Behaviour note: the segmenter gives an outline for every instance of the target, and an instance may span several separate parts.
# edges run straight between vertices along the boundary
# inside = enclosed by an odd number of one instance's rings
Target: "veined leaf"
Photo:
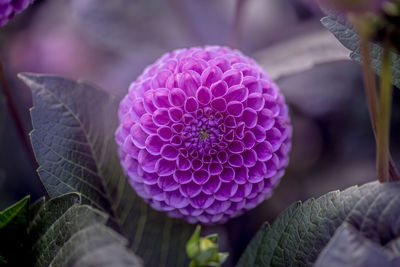
[[[385,245],[400,236],[400,183],[379,184],[378,182],[372,182],[359,187],[355,186],[342,191],[335,191],[324,195],[317,199],[311,199],[301,204],[296,202],[280,215],[271,227],[263,226],[252,241],[239,261],[238,266],[312,266],[322,250],[334,234],[336,230],[343,222],[347,222],[354,227],[366,238],[380,245]]]
[[[359,233],[354,227],[347,223],[343,223],[337,230],[328,244],[323,250],[317,260],[315,267],[374,267],[378,266],[393,267],[400,266],[400,254],[396,257],[392,257],[392,255],[381,246],[374,242],[369,240]]]
[[[81,205],[81,196],[76,193],[69,193],[62,196],[54,198],[46,203],[42,197],[29,208],[29,197],[23,199],[6,210],[9,212],[17,210],[17,207],[22,207],[13,218],[0,232],[0,262],[11,266],[110,266],[124,267],[125,266],[142,267],[141,260],[127,248],[127,240],[105,225],[108,215],[87,205]],[[29,213],[33,219],[29,221]],[[13,221],[20,216],[19,221]]]
[[[80,205],[80,195],[74,193],[71,193],[52,199],[43,205],[32,222],[29,231],[29,236],[31,252],[32,266],[129,266],[138,267],[142,266],[140,259],[126,248],[127,241],[118,234],[109,228],[105,226],[108,216],[104,213],[94,209],[87,205]]]
[[[114,132],[118,124],[117,113],[118,101],[102,90],[85,83],[54,76],[30,74],[20,74],[19,77],[31,88],[33,96],[33,106],[31,113],[33,128],[31,139],[39,166],[38,173],[50,196],[54,197],[70,192],[79,192],[82,196],[82,201],[102,210],[111,215],[112,223],[118,231],[123,232],[134,252],[144,259],[146,266],[183,266],[185,262],[185,244],[194,228],[180,220],[172,219],[161,213],[153,210],[135,193],[124,176],[117,155],[117,148],[114,138]]]
[[[362,60],[360,53],[360,38],[351,24],[341,15],[336,11],[330,8],[322,7],[323,11],[327,16],[321,19],[322,24],[326,28],[347,48],[352,51],[349,57],[360,64]],[[381,71],[381,60],[383,52],[383,48],[379,44],[371,43],[371,51],[372,65],[374,70],[376,74],[380,75]],[[393,71],[392,82],[396,87],[400,88],[400,55],[392,51],[392,61],[393,65],[392,69]]]

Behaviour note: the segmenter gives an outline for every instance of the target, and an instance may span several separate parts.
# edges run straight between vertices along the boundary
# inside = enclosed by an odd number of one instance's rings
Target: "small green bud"
[[[218,238],[217,234],[213,234],[205,237],[200,237],[201,226],[198,225],[195,230],[193,234],[187,243],[186,250],[187,254],[191,260],[189,267],[214,266],[219,266],[228,258],[228,253],[218,253]]]

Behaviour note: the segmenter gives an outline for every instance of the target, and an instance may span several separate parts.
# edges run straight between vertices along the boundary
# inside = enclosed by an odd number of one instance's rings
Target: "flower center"
[[[206,154],[211,155],[212,151],[216,151],[218,144],[222,139],[224,134],[221,129],[219,119],[212,115],[208,116],[203,114],[185,124],[182,136],[183,146],[192,156],[196,155],[200,156]]]
[[[201,130],[200,134],[200,138],[203,140],[209,137],[209,135],[210,135],[208,131]]]

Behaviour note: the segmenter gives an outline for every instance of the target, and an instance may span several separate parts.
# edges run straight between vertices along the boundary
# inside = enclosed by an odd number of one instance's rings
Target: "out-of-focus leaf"
[[[270,77],[274,80],[303,71],[310,69],[318,64],[347,59],[349,51],[338,43],[335,39],[329,32],[322,30],[318,30],[313,32],[282,42],[267,48],[255,54],[254,56],[267,72]]]
[[[29,216],[29,209],[30,197],[28,196],[1,212],[0,213],[0,255],[2,255],[7,262],[17,262],[23,265],[26,259],[20,258],[19,251],[26,249],[25,245],[27,240],[27,231]]]
[[[41,179],[49,193],[53,197],[70,192],[79,192],[82,196],[82,201],[102,210],[110,214],[113,226],[119,231],[123,232],[134,252],[143,258],[146,266],[182,266],[185,262],[185,244],[192,231],[193,227],[180,220],[172,219],[163,214],[150,208],[134,191],[123,174],[117,155],[117,148],[114,138],[114,132],[118,124],[117,113],[118,101],[102,90],[85,83],[54,76],[30,74],[20,74],[20,78],[31,88],[33,96],[33,107],[31,111],[33,126],[31,138],[37,160],[40,166],[38,170]]]
[[[362,60],[360,53],[360,39],[353,26],[342,16],[338,12],[334,10],[329,8],[323,7],[322,9],[327,16],[321,19],[322,24],[339,40],[342,45],[351,50],[350,58],[361,64]],[[372,62],[373,68],[376,74],[380,75],[381,71],[381,60],[383,52],[383,48],[379,44],[371,43],[371,52]],[[393,72],[392,81],[396,87],[400,88],[400,55],[392,51]]]
[[[107,219],[107,215],[87,205],[80,205],[80,195],[74,193],[70,193],[65,195],[55,198],[44,204],[35,217],[29,230],[29,236],[31,251],[30,253],[33,266],[138,266],[142,266],[139,258],[126,248],[127,241],[105,225]]]
[[[385,247],[390,251],[392,255],[399,257],[400,257],[400,237],[388,243]]]
[[[7,263],[4,257],[0,256],[0,263]]]
[[[383,245],[400,236],[400,183],[381,184],[377,182],[372,182],[359,187],[355,186],[342,191],[335,191],[324,195],[317,199],[310,199],[302,204],[296,203],[283,212],[270,228],[263,226],[252,241],[239,261],[238,266],[310,266],[316,261],[319,254],[332,237],[335,231],[343,222],[347,222],[357,229],[363,236],[378,244]]]
[[[336,231],[334,235],[326,247],[322,251],[317,260],[314,266],[317,267],[374,267],[378,266],[393,267],[400,266],[400,257],[394,258],[381,246],[369,240],[360,234],[354,227],[347,223],[343,223]]]

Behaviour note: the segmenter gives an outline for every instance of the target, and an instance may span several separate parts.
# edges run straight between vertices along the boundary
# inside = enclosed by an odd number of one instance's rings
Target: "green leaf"
[[[329,8],[323,7],[324,13],[328,15],[320,20],[325,28],[326,28],[347,48],[352,51],[350,55],[350,58],[359,63],[362,63],[362,59],[360,55],[360,39],[358,35],[352,25],[342,16],[338,12],[334,10]],[[381,59],[383,52],[383,48],[379,44],[373,43],[371,45],[371,55],[373,68],[376,74],[380,75],[381,71]],[[400,88],[400,55],[394,52],[392,53],[393,63],[393,75],[392,82],[396,87]]]
[[[0,256],[0,265],[1,263],[6,264],[7,263],[4,257]]]
[[[28,196],[21,200],[10,207],[1,212],[0,213],[0,254],[9,262],[16,262],[21,263],[18,265],[25,266],[24,261],[25,259],[20,257],[19,251],[27,250],[26,246],[27,238],[27,230],[29,219],[29,209],[30,197]]]
[[[105,226],[107,219],[107,215],[87,205],[80,205],[80,195],[74,193],[70,193],[53,199],[43,205],[32,222],[29,232],[29,237],[31,250],[30,254],[32,260],[31,265],[36,266],[132,266],[137,267],[142,266],[139,258],[132,253],[126,248],[127,240],[109,228]]]
[[[13,223],[19,225],[20,223],[25,224],[28,220],[28,213],[30,197],[28,196],[21,200],[4,210],[0,212],[0,230],[11,223],[13,220]]]
[[[114,132],[118,124],[117,113],[118,101],[102,90],[85,83],[54,76],[30,74],[20,74],[19,77],[31,88],[33,96],[33,106],[31,113],[33,128],[31,139],[39,166],[38,173],[50,196],[53,197],[70,192],[79,192],[82,196],[82,201],[102,210],[110,214],[113,226],[116,230],[124,233],[133,251],[144,259],[146,266],[185,266],[185,244],[194,228],[180,220],[172,219],[162,213],[155,211],[140,198],[136,194],[122,172],[117,155],[117,148],[114,138]]]
[[[400,266],[400,257],[394,258],[381,246],[376,243],[371,241],[363,236],[354,227],[347,223],[343,223],[336,231],[334,235],[328,244],[323,250],[319,256],[314,266],[317,267],[369,267],[384,266],[391,267]]]
[[[242,256],[237,266],[311,266],[316,260],[322,250],[332,237],[335,231],[343,222],[347,222],[357,229],[364,236],[374,242],[383,245],[400,236],[400,189],[400,183],[389,183],[381,184],[374,182],[359,187],[355,186],[342,191],[335,191],[324,195],[317,199],[310,199],[303,203],[295,203],[280,215],[271,227],[263,226],[252,241]]]

